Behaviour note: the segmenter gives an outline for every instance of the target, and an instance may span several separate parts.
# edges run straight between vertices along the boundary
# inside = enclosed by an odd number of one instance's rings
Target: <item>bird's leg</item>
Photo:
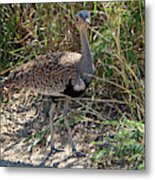
[[[69,109],[68,102],[66,102],[64,106],[64,111],[63,116],[64,114],[64,120],[65,124],[69,137],[69,139],[71,146],[73,154],[73,155],[70,156],[70,158],[73,157],[84,157],[85,155],[85,154],[79,151],[77,151],[74,143],[72,137],[71,129],[69,125],[67,117],[67,113]]]
[[[73,152],[76,152],[76,148],[72,138],[72,135],[70,126],[68,122],[67,115],[69,109],[68,102],[65,102],[64,107],[63,116],[64,114],[64,121],[69,137],[69,139],[71,146]]]
[[[63,152],[63,150],[58,150],[60,149],[55,148],[54,143],[54,137],[53,139],[54,132],[53,123],[54,113],[57,103],[53,102],[52,101],[51,108],[49,114],[50,118],[49,116],[50,120],[50,133],[51,137],[50,141],[51,153],[54,152],[52,153],[59,152]]]
[[[51,149],[47,156],[44,160],[44,161],[40,163],[40,166],[45,166],[45,164],[48,159],[51,155],[56,153],[57,152],[63,152],[63,150],[58,150],[60,149],[55,148],[54,143],[54,138],[53,137],[54,133],[53,122],[54,116],[54,112],[56,108],[56,105],[58,105],[54,102],[52,102],[51,107],[49,114],[50,126],[50,137],[51,135],[50,140],[50,147]]]
[[[53,123],[54,113],[56,105],[56,103],[52,102],[51,107],[49,114],[50,122],[50,137],[51,135],[50,144],[51,150],[55,149],[54,148],[53,133],[54,135],[53,128]]]

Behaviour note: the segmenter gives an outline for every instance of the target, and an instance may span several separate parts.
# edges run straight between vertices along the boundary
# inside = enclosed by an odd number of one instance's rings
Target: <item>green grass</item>
[[[96,162],[100,168],[108,168],[108,164],[113,167],[117,166],[121,168],[122,166],[126,166],[126,169],[137,169],[141,170],[144,169],[144,158],[145,160],[144,153],[144,123],[134,121],[134,120],[123,119],[118,122],[119,121],[113,120],[106,121],[103,123],[105,126],[110,126],[111,128],[110,132],[105,136],[104,136],[102,142],[101,140],[92,142],[96,147],[96,151],[92,157],[92,161],[93,159],[95,164]]]

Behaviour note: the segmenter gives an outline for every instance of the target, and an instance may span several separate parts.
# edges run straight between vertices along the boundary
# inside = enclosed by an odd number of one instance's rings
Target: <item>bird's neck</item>
[[[78,65],[78,70],[84,81],[86,81],[86,83],[90,83],[92,79],[91,74],[92,76],[93,70],[92,58],[91,54],[88,38],[87,34],[87,30],[83,29],[85,30],[81,30],[80,32],[81,46],[82,56],[81,60]]]

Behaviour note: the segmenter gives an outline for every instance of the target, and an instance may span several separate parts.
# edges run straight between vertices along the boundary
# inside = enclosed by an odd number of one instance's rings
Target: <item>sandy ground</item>
[[[0,117],[1,121],[1,157],[0,166],[11,166],[32,167],[30,166],[40,167],[40,165],[46,158],[51,149],[48,144],[49,134],[49,119],[47,113],[49,107],[50,99],[45,101],[44,101],[42,97],[31,95],[25,103],[25,97],[23,98],[21,94],[15,93],[10,101],[6,103],[1,103],[1,113]],[[59,152],[50,155],[43,166],[44,167],[71,168],[96,168],[92,161],[91,162],[91,157],[95,149],[91,142],[96,139],[99,135],[103,133],[103,128],[98,126],[93,122],[88,123],[84,122],[80,122],[72,126],[72,132],[74,141],[78,150],[79,151],[85,154],[85,157],[79,157],[73,156],[66,131],[64,124],[60,122],[61,114],[58,114],[54,117],[55,121],[55,131],[54,136],[55,146],[59,149],[63,149],[65,152]],[[79,111],[77,107],[72,111]]]

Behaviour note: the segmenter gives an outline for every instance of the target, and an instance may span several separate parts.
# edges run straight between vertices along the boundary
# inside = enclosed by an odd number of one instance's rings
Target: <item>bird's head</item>
[[[79,30],[87,29],[91,22],[90,21],[90,12],[87,11],[87,10],[83,10],[81,11],[77,14],[76,14],[75,18],[76,22],[76,24]]]

